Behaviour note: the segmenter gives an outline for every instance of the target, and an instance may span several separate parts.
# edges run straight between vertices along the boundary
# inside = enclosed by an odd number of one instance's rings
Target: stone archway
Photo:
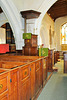
[[[22,49],[22,47],[24,45],[24,42],[23,39],[21,38],[22,37],[22,23],[21,23],[21,18],[19,12],[17,10],[15,6],[11,0],[0,0],[0,5],[4,13],[4,12],[9,22],[12,29],[13,30],[13,34],[15,38],[15,43],[16,43],[16,49]],[[20,44],[21,43],[21,44]],[[19,44],[20,44],[20,45]]]

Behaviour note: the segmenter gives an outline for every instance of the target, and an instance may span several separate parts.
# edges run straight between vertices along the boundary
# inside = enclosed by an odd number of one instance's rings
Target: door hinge
[[[31,67],[30,70],[31,72]]]
[[[12,82],[12,79],[10,79],[10,82]]]

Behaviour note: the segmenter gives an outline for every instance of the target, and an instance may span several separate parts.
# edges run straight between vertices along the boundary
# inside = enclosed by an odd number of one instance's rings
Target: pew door
[[[22,66],[20,69],[20,100],[30,100],[31,98],[31,93],[30,89],[31,91],[30,84],[30,65],[25,65],[26,66]]]
[[[9,100],[9,73],[7,72],[0,74],[0,100]]]
[[[35,64],[35,92],[37,93],[39,91],[40,85],[40,61],[36,61]]]
[[[17,69],[12,69],[10,72],[10,100],[20,100],[19,97],[20,99],[19,95],[20,91],[19,93],[19,68],[15,68]]]

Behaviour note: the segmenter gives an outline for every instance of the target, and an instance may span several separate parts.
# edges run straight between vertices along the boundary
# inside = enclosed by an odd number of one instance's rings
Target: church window
[[[61,40],[62,44],[67,44],[67,23],[63,25],[62,24],[62,29],[61,36]]]

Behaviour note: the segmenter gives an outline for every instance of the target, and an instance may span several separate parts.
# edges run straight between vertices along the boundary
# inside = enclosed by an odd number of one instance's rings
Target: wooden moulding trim
[[[38,18],[41,13],[42,12],[38,12],[33,10],[28,10],[26,11],[22,11],[20,12],[23,18],[30,19],[34,18]]]

